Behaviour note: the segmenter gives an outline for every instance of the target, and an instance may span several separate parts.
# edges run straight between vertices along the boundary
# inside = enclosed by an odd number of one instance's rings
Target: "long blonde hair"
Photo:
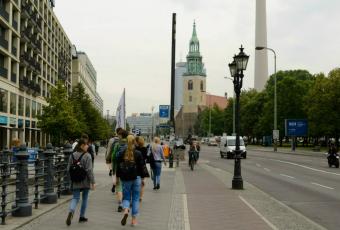
[[[157,147],[160,143],[160,138],[158,137],[154,137],[154,143],[152,145],[152,149],[153,153],[155,153],[157,149]]]
[[[135,137],[132,135],[128,135],[127,138],[127,149],[124,155],[124,160],[128,161],[132,161],[136,160],[134,158],[135,142]]]

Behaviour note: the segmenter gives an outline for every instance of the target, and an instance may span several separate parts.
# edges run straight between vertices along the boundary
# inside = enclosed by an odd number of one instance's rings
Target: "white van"
[[[234,157],[234,151],[236,147],[236,136],[223,136],[222,138],[221,136],[220,148],[220,152],[221,158],[227,157],[227,159],[235,158]],[[243,138],[241,136],[240,138],[240,143],[241,157],[243,157],[245,160],[247,156],[247,153]]]

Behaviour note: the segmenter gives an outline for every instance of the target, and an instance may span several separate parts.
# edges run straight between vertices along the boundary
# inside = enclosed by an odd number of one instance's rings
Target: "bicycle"
[[[197,152],[195,151],[189,151],[189,165],[192,171],[194,170],[194,165],[196,164],[197,160]]]

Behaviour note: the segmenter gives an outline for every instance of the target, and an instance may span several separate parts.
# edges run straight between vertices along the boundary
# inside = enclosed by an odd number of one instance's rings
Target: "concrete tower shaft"
[[[255,42],[255,47],[261,46],[262,47],[267,47],[267,33],[266,10],[266,0],[256,0],[256,24],[255,31],[256,29]],[[254,84],[254,88],[259,91],[263,90],[268,79],[268,59],[267,50],[255,50],[255,65]]]

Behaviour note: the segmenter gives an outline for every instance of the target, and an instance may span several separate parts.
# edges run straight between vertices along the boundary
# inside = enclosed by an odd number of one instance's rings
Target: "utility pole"
[[[171,62],[171,97],[170,116],[170,121],[175,133],[175,123],[174,114],[175,92],[175,68],[176,42],[176,13],[173,13],[172,16],[172,43]]]

